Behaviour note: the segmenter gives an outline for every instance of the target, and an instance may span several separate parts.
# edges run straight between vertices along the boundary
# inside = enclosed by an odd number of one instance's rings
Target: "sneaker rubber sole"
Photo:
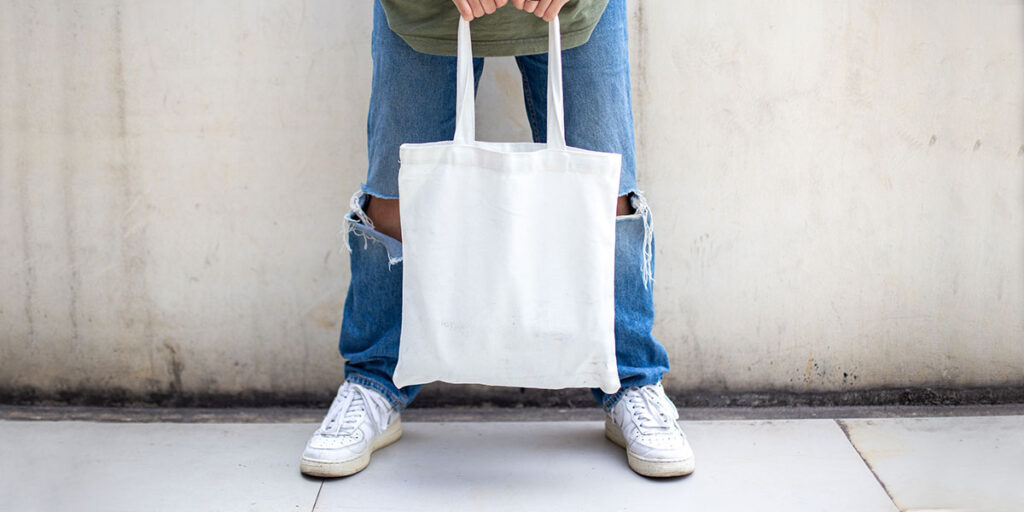
[[[396,418],[380,435],[376,436],[370,448],[358,454],[354,457],[344,460],[323,460],[308,458],[304,456],[300,458],[300,471],[304,474],[317,477],[339,477],[348,476],[359,472],[368,466],[373,451],[387,446],[397,441],[402,435],[401,418]]]
[[[695,470],[695,457],[679,459],[652,459],[639,456],[630,452],[620,427],[614,423],[611,419],[606,417],[605,422],[605,437],[626,450],[628,465],[638,474],[650,477],[675,477],[689,475]]]

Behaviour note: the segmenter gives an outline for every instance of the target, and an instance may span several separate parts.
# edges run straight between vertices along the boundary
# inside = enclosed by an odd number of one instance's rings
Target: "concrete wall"
[[[1017,1],[643,1],[630,4],[640,178],[655,211],[657,239],[656,334],[670,351],[674,368],[666,383],[676,392],[698,390],[819,392],[900,387],[1024,386],[1024,4]],[[341,361],[335,347],[348,275],[340,231],[349,196],[365,175],[365,110],[369,94],[369,3],[325,1],[168,2],[152,0],[0,1],[0,391],[8,397],[116,394],[135,396],[266,394],[287,398],[328,396],[341,380]],[[481,109],[480,138],[527,140],[517,73],[509,58],[489,61],[480,101],[497,107]]]

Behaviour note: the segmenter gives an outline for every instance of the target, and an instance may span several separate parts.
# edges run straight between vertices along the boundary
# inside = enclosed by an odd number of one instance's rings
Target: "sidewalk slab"
[[[992,511],[1024,511],[1024,416],[989,416],[984,417],[864,419],[840,420],[854,445],[871,467],[901,509]]]
[[[311,511],[322,481],[299,476],[298,460],[307,437],[317,426],[307,424],[189,424],[22,421],[0,421],[0,510],[24,512],[49,511],[103,512],[136,511]]]
[[[119,423],[84,421],[0,421],[0,510],[153,511],[409,510],[665,510],[841,510],[862,511],[921,510],[1024,511],[1024,416],[999,416],[919,418],[681,421],[697,453],[697,472],[689,477],[661,480],[642,478],[628,469],[623,450],[603,438],[602,421],[407,422],[403,440],[376,453],[368,470],[348,478],[320,480],[298,474],[298,455],[316,423]]]
[[[603,422],[406,423],[402,440],[375,453],[369,467],[358,475],[325,481],[315,511],[382,510],[480,510],[509,511],[621,510],[626,511],[677,510],[892,511],[896,508],[836,423],[831,420],[779,420],[771,421],[681,421],[696,452],[698,470],[688,477],[661,480],[639,477],[628,468],[624,451],[603,437]]]

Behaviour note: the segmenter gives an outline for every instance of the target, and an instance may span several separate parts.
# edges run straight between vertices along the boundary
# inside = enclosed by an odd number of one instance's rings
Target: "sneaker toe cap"
[[[365,436],[361,430],[356,430],[344,435],[332,435],[318,434],[313,436],[308,443],[309,446],[316,449],[336,449],[364,444]]]
[[[659,436],[647,439],[642,442],[636,441],[629,446],[629,451],[635,455],[646,459],[657,460],[685,460],[693,457],[693,452],[685,438],[673,436]]]
[[[359,457],[363,450],[355,449],[351,447],[329,448],[318,448],[307,445],[302,455],[303,459],[322,461],[343,461]]]

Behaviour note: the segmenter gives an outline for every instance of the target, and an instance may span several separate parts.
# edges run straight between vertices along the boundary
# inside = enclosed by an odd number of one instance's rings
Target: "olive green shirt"
[[[456,7],[451,0],[381,0],[390,28],[407,42],[414,50],[424,53],[452,56],[456,55],[458,21],[460,16]],[[473,53],[475,57],[525,55],[547,52],[547,22],[535,15],[518,10],[510,2],[491,14],[472,20],[471,27]],[[559,12],[562,49],[568,49],[587,42],[609,0],[570,0]]]

